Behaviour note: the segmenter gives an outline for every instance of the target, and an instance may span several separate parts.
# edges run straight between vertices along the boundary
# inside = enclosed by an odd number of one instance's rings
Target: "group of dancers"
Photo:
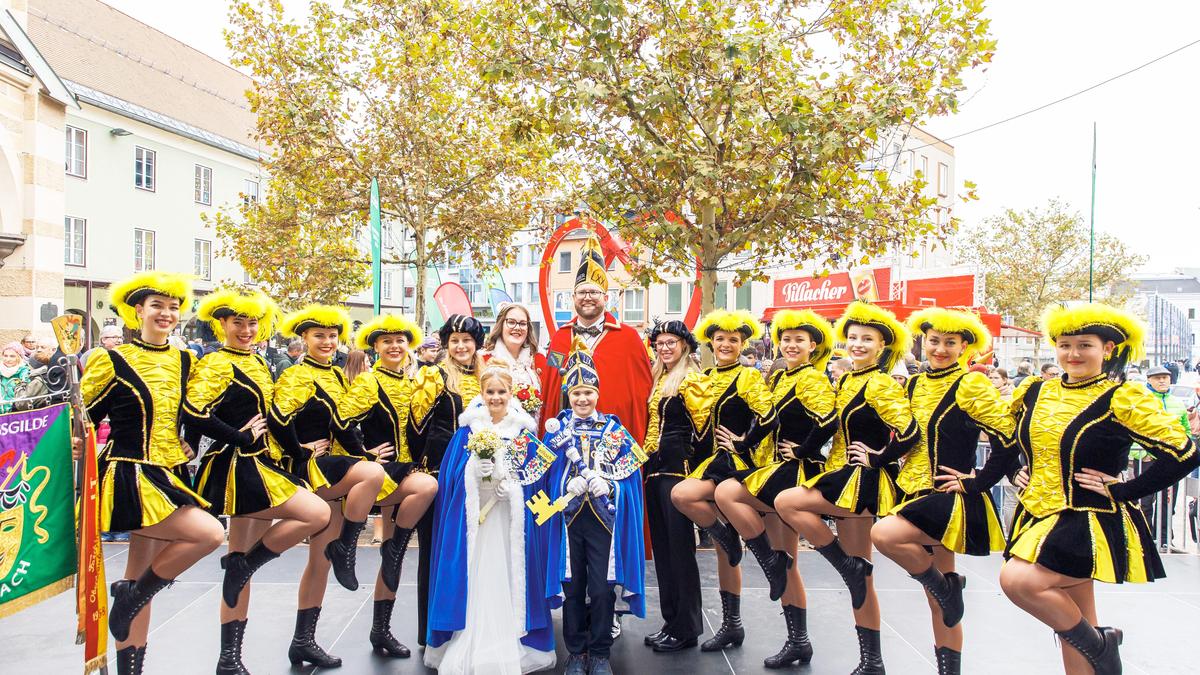
[[[356,545],[373,507],[386,515],[368,644],[383,657],[411,656],[390,628],[403,561],[414,532],[419,542],[417,614],[425,664],[446,673],[527,673],[556,665],[552,610],[561,607],[567,674],[609,673],[615,614],[645,615],[643,512],[658,576],[663,626],[644,640],[657,653],[695,648],[703,631],[695,526],[716,542],[722,622],[701,651],[735,648],[746,638],[740,612],[742,542],[765,572],[771,600],[781,602],[787,637],[782,649],[763,664],[774,669],[815,658],[806,623],[806,595],[795,557],[803,536],[846,583],[860,648],[859,675],[881,674],[880,610],[872,581],[872,548],[891,558],[921,584],[929,598],[938,673],[960,673],[965,578],[955,572],[955,555],[1006,555],[999,584],[1014,603],[1061,635],[1066,672],[1119,673],[1121,630],[1099,626],[1091,582],[1153,581],[1164,573],[1137,500],[1178,481],[1200,462],[1193,440],[1144,388],[1118,380],[1126,364],[1141,357],[1144,332],[1136,317],[1102,304],[1047,308],[1042,325],[1065,373],[1060,380],[1024,382],[1007,400],[970,364],[989,350],[989,331],[969,312],[929,308],[903,322],[879,306],[854,301],[834,326],[812,311],[780,311],[769,326],[782,365],[767,378],[738,359],[764,329],[750,313],[714,310],[692,330],[680,321],[659,322],[636,347],[650,387],[630,409],[612,410],[615,393],[639,390],[601,360],[600,341],[612,349],[634,332],[605,313],[604,265],[590,244],[575,285],[576,305],[593,319],[553,339],[548,360],[537,353],[526,312],[517,305],[501,311],[490,337],[475,318],[452,315],[438,333],[446,356],[436,364],[414,358],[422,331],[403,315],[381,314],[358,329],[353,344],[376,355],[374,366],[351,382],[333,362],[338,346],[351,340],[350,318],[341,307],[313,305],[285,315],[258,290],[219,290],[201,298],[198,313],[224,344],[199,360],[166,344],[192,297],[186,276],[147,271],[111,287],[111,302],[138,339],[90,358],[80,388],[91,420],[109,419],[110,440],[100,453],[102,530],[132,532],[124,578],[112,584],[110,621],[120,674],[143,672],[152,597],[227,540],[217,515],[230,516],[223,580],[217,673],[249,673],[241,658],[253,574],[306,538],[309,544],[288,660],[328,668],[341,666],[315,639],[329,573],[346,589],[357,590]],[[304,357],[275,381],[254,346],[277,332],[304,340]],[[1023,490],[1010,534],[1005,538],[989,490],[1005,475]],[[930,367],[901,386],[888,373],[913,347],[914,334]],[[1156,457],[1137,478],[1120,481],[1133,442]],[[842,343],[854,367],[834,382],[824,372],[836,344]],[[976,471],[976,446],[982,434],[991,444],[990,458]],[[183,467],[204,447],[194,484]],[[701,370],[696,357],[705,345],[715,365]]]

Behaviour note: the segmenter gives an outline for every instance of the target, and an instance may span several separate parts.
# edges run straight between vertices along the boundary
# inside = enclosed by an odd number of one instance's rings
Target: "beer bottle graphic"
[[[855,299],[870,302],[876,302],[880,299],[873,269],[859,269],[849,271],[849,276],[853,292]]]

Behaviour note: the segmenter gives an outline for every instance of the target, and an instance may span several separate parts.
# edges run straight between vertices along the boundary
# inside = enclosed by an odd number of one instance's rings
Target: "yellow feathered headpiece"
[[[366,350],[373,347],[376,340],[383,335],[392,334],[403,334],[407,336],[410,347],[415,349],[423,340],[422,332],[415,323],[403,315],[397,314],[381,314],[368,322],[360,328],[356,338],[356,344],[359,349]]]
[[[703,317],[694,330],[694,334],[701,343],[711,342],[713,334],[718,330],[741,333],[745,342],[762,337],[762,327],[754,315],[746,311],[736,311],[714,310]]]
[[[314,304],[291,313],[284,318],[280,327],[280,332],[286,337],[299,337],[307,330],[314,327],[335,328],[339,329],[339,338],[349,340],[351,327],[350,318],[346,310],[339,306]]]
[[[991,345],[991,335],[977,315],[971,312],[959,310],[952,310],[936,307],[930,307],[919,311],[910,316],[908,324],[914,334],[923,334],[931,329],[943,333],[959,334],[967,344],[960,361],[964,365],[969,365],[976,356],[987,353]]]
[[[110,298],[113,309],[128,328],[136,330],[141,328],[135,307],[151,295],[159,295],[179,299],[181,313],[189,311],[192,298],[192,281],[190,276],[156,271],[146,271],[134,275],[120,282],[113,284],[110,289]]]
[[[823,371],[833,353],[834,341],[833,326],[825,319],[811,310],[781,310],[772,317],[772,335],[777,351],[780,344],[782,333],[788,330],[804,330],[809,334],[815,346],[810,357],[810,361],[816,369]]]
[[[1087,303],[1069,307],[1061,304],[1051,305],[1044,310],[1041,316],[1040,323],[1048,341],[1053,345],[1060,336],[1091,334],[1116,344],[1113,354],[1105,363],[1105,369],[1111,376],[1123,370],[1127,363],[1139,361],[1144,357],[1146,329],[1145,324],[1131,313],[1100,303]]]
[[[225,334],[220,319],[231,316],[242,316],[259,320],[256,342],[269,339],[274,331],[274,326],[279,318],[279,310],[275,302],[262,291],[256,290],[221,289],[208,294],[201,299],[197,313],[200,319],[208,322],[218,340],[225,340]]]
[[[879,369],[890,373],[895,366],[912,347],[912,335],[904,324],[898,320],[892,312],[867,302],[855,301],[850,304],[835,326],[835,333],[839,340],[846,341],[848,328],[853,325],[864,325],[880,331],[887,346],[880,354]]]

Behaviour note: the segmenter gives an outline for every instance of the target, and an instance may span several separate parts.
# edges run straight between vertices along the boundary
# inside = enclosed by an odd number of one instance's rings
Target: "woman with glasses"
[[[660,590],[660,606],[664,624],[659,631],[645,638],[645,644],[658,652],[672,652],[694,647],[703,628],[699,572],[695,555],[696,545],[693,522],[672,504],[670,491],[690,473],[695,462],[705,458],[694,456],[696,435],[703,429],[708,413],[705,397],[709,381],[693,360],[699,344],[682,321],[657,323],[648,334],[648,341],[656,355],[652,371],[654,386],[649,402],[649,424],[643,449],[649,457],[644,466],[646,508],[656,572]]]
[[[546,357],[538,351],[530,316],[526,308],[520,305],[506,303],[501,305],[494,328],[486,338],[482,354],[485,365],[493,359],[504,363],[513,379],[513,396],[527,413],[539,420],[542,399],[541,380],[547,367]]]

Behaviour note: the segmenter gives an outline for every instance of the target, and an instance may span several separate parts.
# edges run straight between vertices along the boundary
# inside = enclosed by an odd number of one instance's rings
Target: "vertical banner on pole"
[[[84,645],[84,673],[107,673],[107,593],[103,552],[100,540],[99,496],[95,428],[88,423],[82,460],[83,468],[79,506],[77,511],[79,523],[79,550],[77,596],[78,629],[76,643]]]
[[[74,488],[71,453],[71,420],[67,403],[34,410],[0,415],[0,617],[5,617],[71,588],[76,570],[77,555],[75,533]]]
[[[370,189],[370,203],[369,210],[372,271],[373,305],[374,314],[378,315],[381,310],[381,261],[382,239],[380,204],[379,190],[377,180],[372,177]]]

